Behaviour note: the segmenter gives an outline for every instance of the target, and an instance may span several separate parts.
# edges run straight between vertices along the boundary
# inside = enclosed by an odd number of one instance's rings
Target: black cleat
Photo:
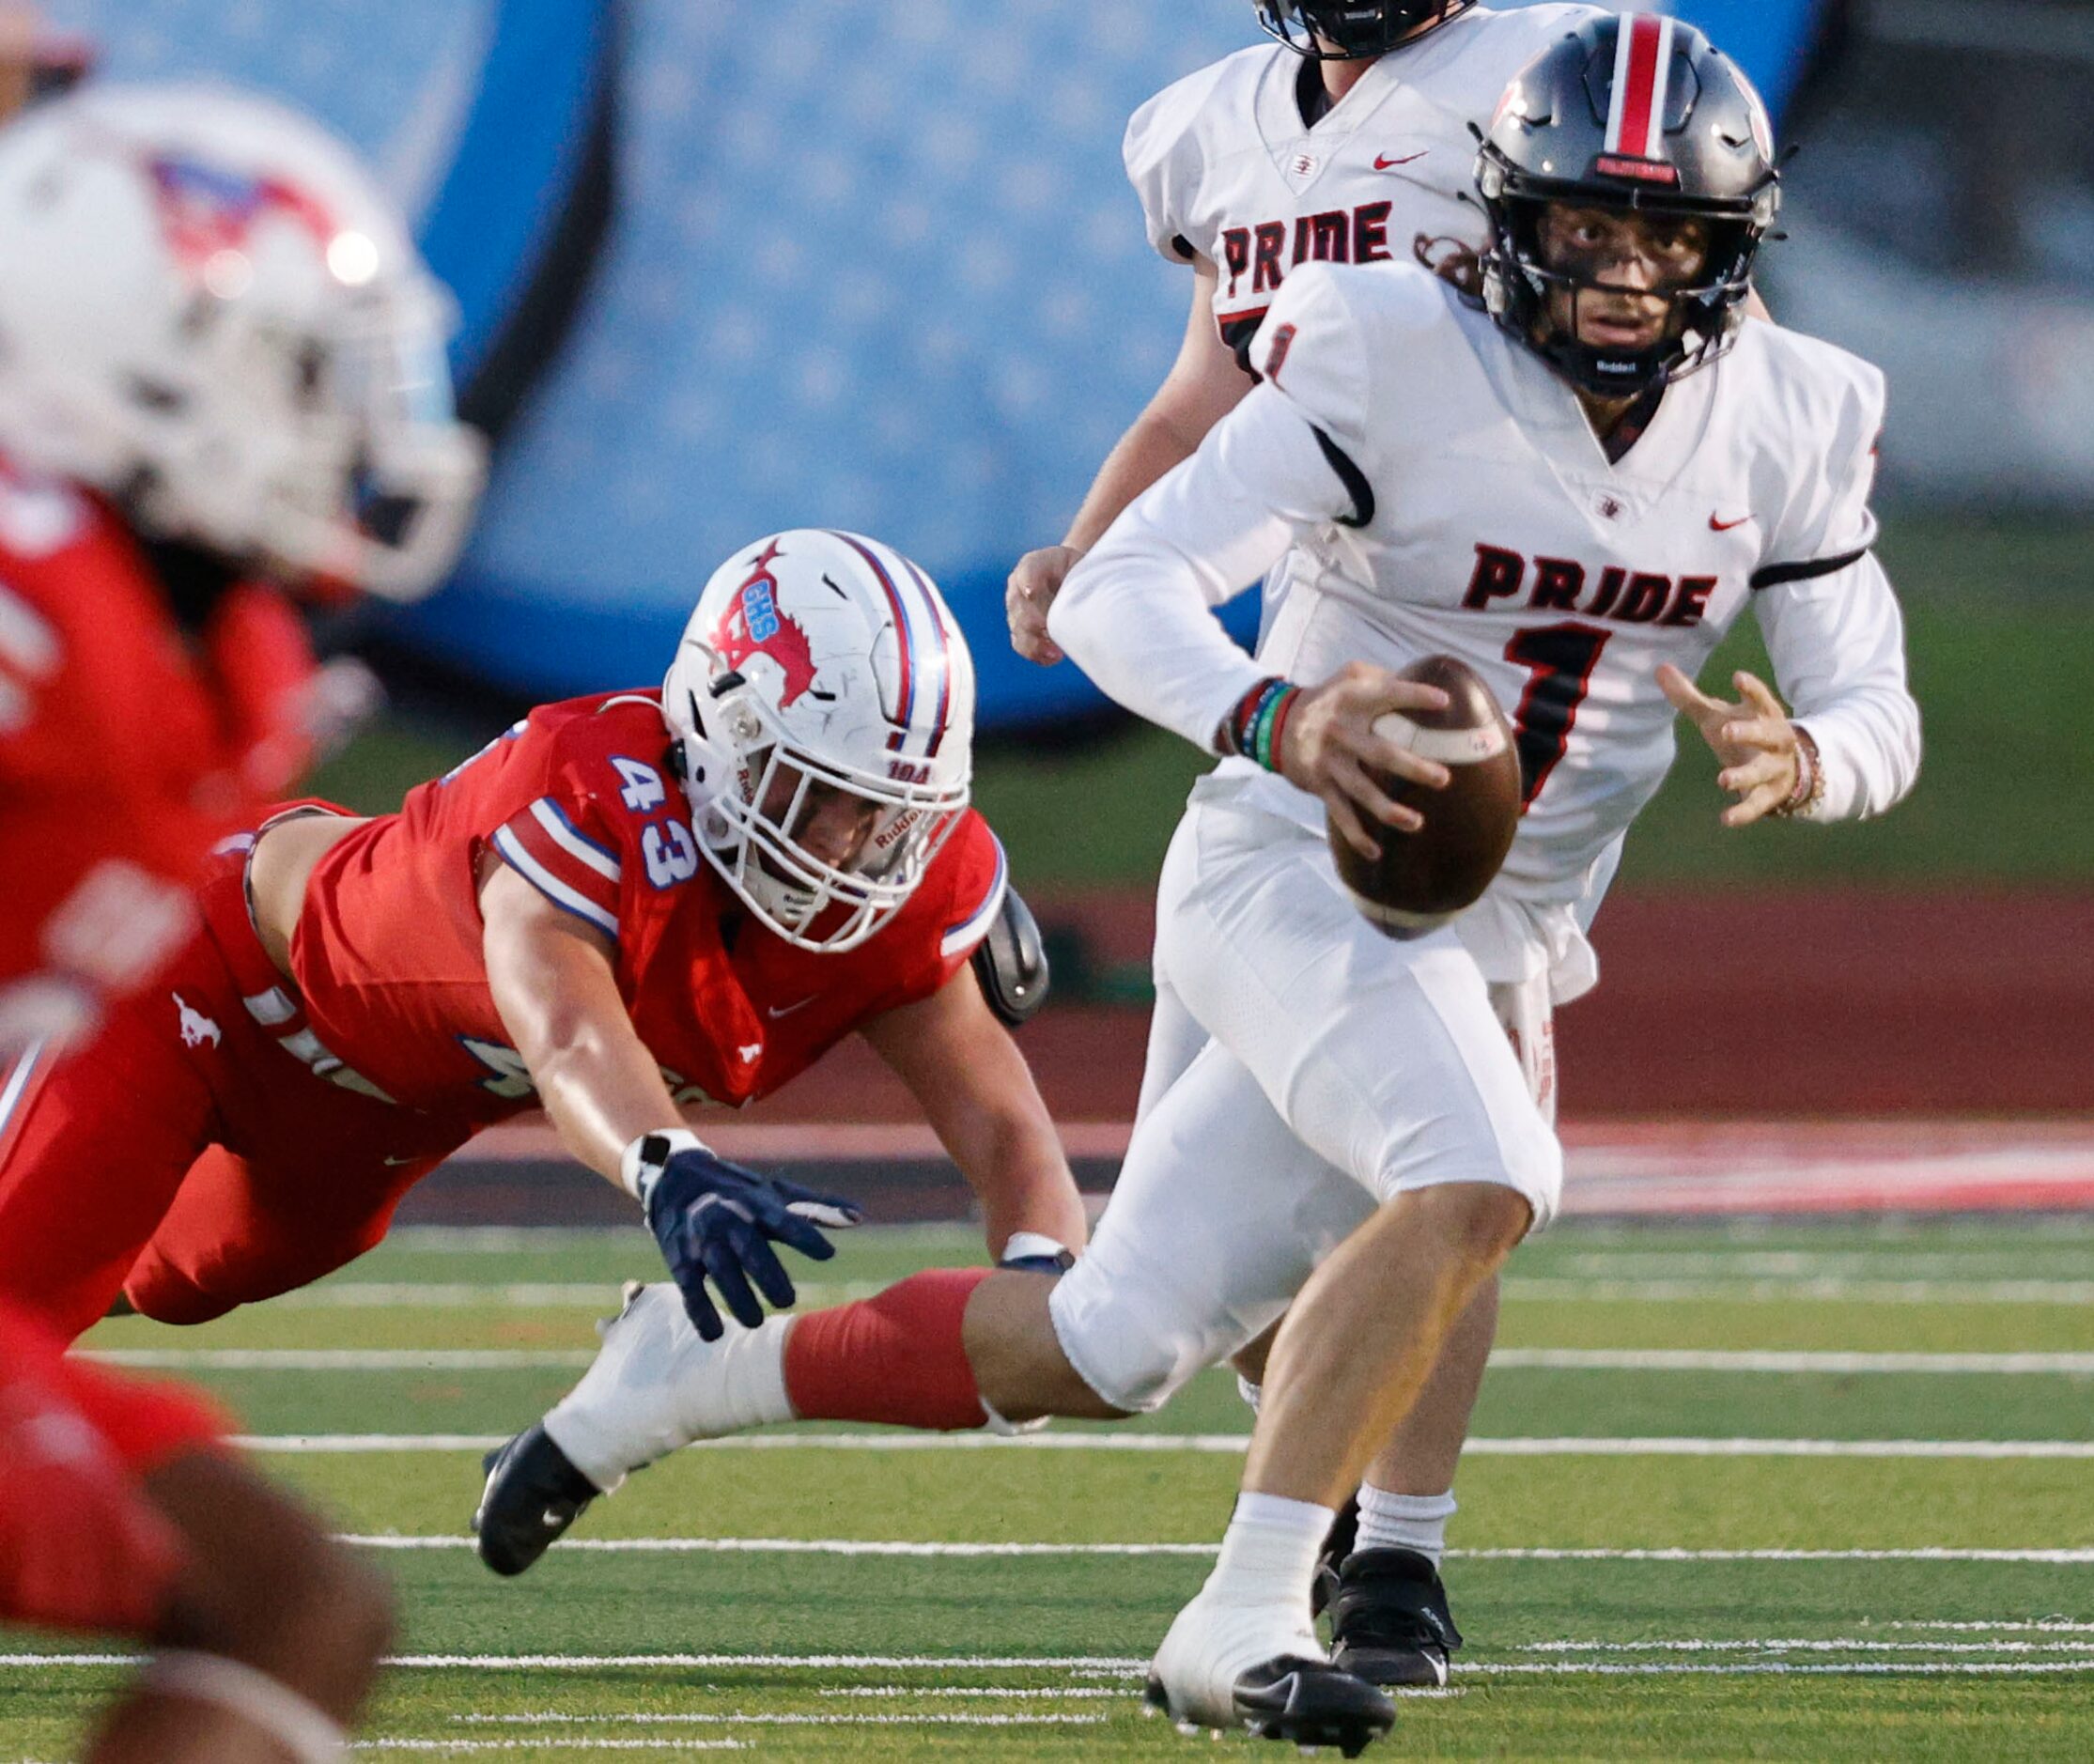
[[[473,1522],[480,1559],[498,1575],[514,1576],[526,1571],[601,1493],[573,1464],[539,1424],[535,1424],[483,1459],[488,1480]]]
[[[1360,1510],[1357,1491],[1337,1512],[1321,1548],[1311,1585],[1311,1613],[1320,1617],[1337,1596],[1342,1566],[1354,1550]]]
[[[1373,1741],[1388,1733],[1394,1724],[1394,1706],[1382,1692],[1355,1675],[1333,1664],[1295,1656],[1283,1656],[1240,1674],[1233,1686],[1233,1706],[1238,1718],[1254,1737],[1291,1741],[1303,1748],[1336,1746],[1346,1759],[1356,1757]]]
[[[1344,1561],[1332,1606],[1332,1663],[1371,1684],[1388,1687],[1444,1687],[1449,1680],[1449,1656],[1462,1646],[1462,1636],[1453,1623],[1444,1585],[1427,1556],[1400,1547],[1354,1551]]]

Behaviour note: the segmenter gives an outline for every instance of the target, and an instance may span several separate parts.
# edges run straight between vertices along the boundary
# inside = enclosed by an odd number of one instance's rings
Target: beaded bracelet
[[[1824,779],[1822,759],[1815,740],[1806,729],[1797,725],[1794,729],[1798,774],[1797,781],[1789,797],[1770,812],[1776,818],[1808,817],[1824,795]]]

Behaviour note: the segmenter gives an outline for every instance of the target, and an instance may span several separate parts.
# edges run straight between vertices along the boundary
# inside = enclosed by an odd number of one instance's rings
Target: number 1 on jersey
[[[1568,739],[1610,633],[1574,622],[1517,631],[1505,648],[1506,658],[1530,672],[1514,720],[1523,781],[1523,807],[1531,805],[1567,748]]]

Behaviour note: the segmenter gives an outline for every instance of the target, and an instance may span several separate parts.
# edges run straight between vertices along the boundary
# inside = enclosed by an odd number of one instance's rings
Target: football
[[[1388,712],[1374,721],[1374,732],[1450,768],[1453,779],[1438,792],[1383,773],[1375,781],[1395,801],[1419,810],[1425,824],[1415,833],[1373,823],[1381,851],[1373,860],[1362,857],[1333,825],[1327,836],[1341,880],[1364,916],[1391,936],[1411,936],[1438,926],[1480,898],[1498,872],[1513,840],[1522,808],[1521,772],[1512,727],[1488,688],[1470,667],[1451,656],[1433,654],[1401,670],[1399,677],[1441,688],[1451,702],[1440,712]]]

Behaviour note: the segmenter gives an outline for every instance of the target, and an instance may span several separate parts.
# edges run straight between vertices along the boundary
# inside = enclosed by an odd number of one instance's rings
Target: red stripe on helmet
[[[903,562],[921,589],[938,640],[938,696],[925,753],[926,757],[937,757],[946,731],[951,700],[951,656],[938,611],[937,597],[928,580],[911,560],[904,556]]]
[[[1610,132],[1616,150],[1628,156],[1657,158],[1663,132],[1663,101],[1668,72],[1662,51],[1669,33],[1667,19],[1652,14],[1635,14],[1627,20],[1629,38],[1625,68],[1619,76],[1611,105],[1615,126]]]
[[[876,554],[851,534],[831,529],[831,534],[851,547],[875,573],[889,599],[899,639],[901,704],[894,720],[900,727],[889,744],[898,751],[911,735],[916,715],[915,651],[926,636],[921,627],[929,625],[928,638],[937,646],[926,654],[926,666],[935,669],[939,682],[939,698],[931,736],[931,753],[942,737],[949,692],[949,664],[945,653],[945,636],[934,602],[926,592],[922,614],[913,616],[894,579]]]

